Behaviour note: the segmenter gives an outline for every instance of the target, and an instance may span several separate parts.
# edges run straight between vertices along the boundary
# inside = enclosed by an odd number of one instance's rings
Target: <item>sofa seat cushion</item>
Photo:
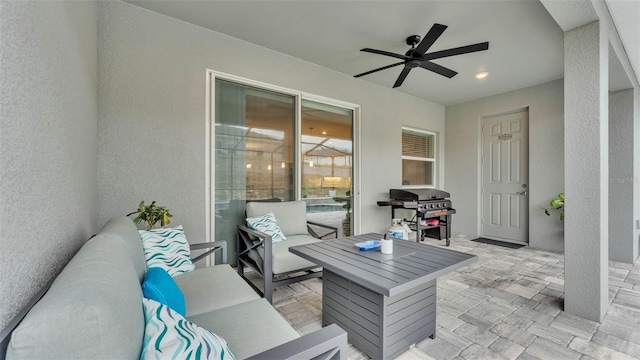
[[[231,350],[237,359],[244,359],[299,337],[297,333],[287,322],[265,299],[257,299],[226,308],[190,317],[186,319],[217,334],[226,340]]]
[[[6,359],[131,359],[140,357],[145,324],[142,303],[142,293],[139,281],[129,255],[130,248],[122,238],[112,235],[98,234],[86,243],[82,247],[57,277],[47,292],[30,311],[14,331],[6,355]]]
[[[276,243],[272,245],[272,270],[273,274],[282,274],[301,269],[313,267],[318,267],[316,264],[300,257],[289,252],[289,247],[309,244],[322,241],[309,235],[289,235],[287,241]],[[264,250],[261,248],[259,249],[264,257]]]
[[[183,294],[185,299],[187,317],[192,316],[219,309],[260,298],[260,296],[227,264],[222,264],[203,268],[199,268],[188,273],[177,276],[173,278]]]

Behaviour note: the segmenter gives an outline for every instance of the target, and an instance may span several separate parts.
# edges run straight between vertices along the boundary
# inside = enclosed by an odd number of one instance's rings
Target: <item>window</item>
[[[402,127],[402,183],[403,187],[435,187],[436,170],[435,149],[436,134],[432,132]]]

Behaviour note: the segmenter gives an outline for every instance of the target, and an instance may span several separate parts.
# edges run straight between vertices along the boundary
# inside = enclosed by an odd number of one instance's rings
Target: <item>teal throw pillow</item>
[[[166,228],[147,230],[138,230],[143,245],[147,268],[158,267],[162,268],[168,272],[172,277],[192,271],[194,266],[191,260],[189,244],[185,236],[182,226],[172,228]]]
[[[253,229],[264,233],[272,237],[272,243],[275,243],[286,240],[286,237],[282,231],[276,219],[274,214],[271,212],[264,215],[256,217],[248,218],[246,220],[248,225]]]
[[[186,316],[186,312],[184,296],[182,292],[173,279],[164,269],[156,267],[148,268],[142,286],[143,297],[155,300],[169,307],[183,316]]]
[[[143,304],[145,316],[145,328],[142,351],[140,359],[191,359],[198,360],[202,359],[231,360],[236,359],[229,349],[226,341],[221,337],[195,324],[190,322],[170,308],[154,300],[143,298]]]

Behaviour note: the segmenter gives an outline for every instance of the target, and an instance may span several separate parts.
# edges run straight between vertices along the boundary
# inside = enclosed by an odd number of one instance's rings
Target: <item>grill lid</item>
[[[390,199],[394,200],[409,201],[423,201],[443,199],[451,197],[449,193],[441,190],[428,188],[430,189],[390,189]]]

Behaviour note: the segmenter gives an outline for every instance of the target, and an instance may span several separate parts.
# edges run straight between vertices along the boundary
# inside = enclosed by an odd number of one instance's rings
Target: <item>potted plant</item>
[[[141,201],[137,210],[126,215],[129,216],[134,214],[138,214],[133,220],[135,224],[140,224],[142,222],[146,222],[146,230],[151,230],[159,221],[161,227],[169,224],[172,216],[169,209],[163,206],[156,206],[156,201],[152,201],[150,205],[145,205],[145,201]]]
[[[555,210],[559,212],[560,212],[560,220],[563,221],[564,219],[564,205],[565,197],[564,193],[559,193],[556,198],[552,199],[549,204],[551,206],[548,208],[544,208],[544,211],[547,216],[550,216],[550,210]]]

